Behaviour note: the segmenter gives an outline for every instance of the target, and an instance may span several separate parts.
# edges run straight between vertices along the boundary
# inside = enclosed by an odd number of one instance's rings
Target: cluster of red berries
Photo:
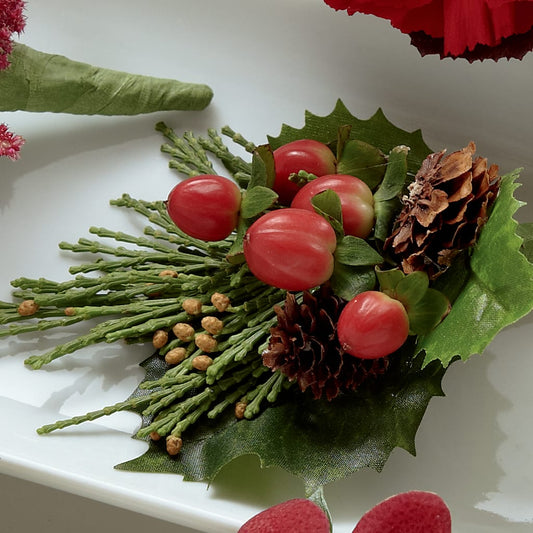
[[[328,220],[316,212],[312,201],[315,196],[325,191],[335,191],[341,204],[343,234],[365,239],[370,235],[375,221],[373,193],[366,183],[355,176],[336,173],[337,165],[335,154],[325,143],[309,139],[301,139],[286,144],[273,151],[275,178],[272,188],[278,195],[278,209],[272,209],[258,217],[248,228],[243,240],[244,257],[251,272],[261,281],[284,290],[300,291],[319,286],[330,279],[334,271],[337,234]],[[168,194],[167,205],[169,216],[180,229],[192,237],[206,241],[217,241],[227,238],[237,227],[243,194],[235,182],[225,177],[216,175],[203,175],[185,179]],[[409,332],[409,323],[407,313],[402,303],[379,291],[367,291],[358,295],[348,303],[338,322],[338,336],[342,347],[349,354],[363,358],[379,358],[394,352],[405,342]],[[317,177],[300,186],[293,178],[300,170]]]

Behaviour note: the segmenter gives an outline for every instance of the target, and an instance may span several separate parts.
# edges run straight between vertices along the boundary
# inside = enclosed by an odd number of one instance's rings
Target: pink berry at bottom
[[[329,521],[325,513],[315,504],[309,500],[303,499],[292,499],[269,508],[254,516],[249,520],[239,529],[238,533],[330,533],[330,527]]]
[[[354,529],[352,533],[451,533],[451,518],[449,509],[441,497],[434,493],[422,491],[409,491],[391,497],[383,501],[364,514]]]

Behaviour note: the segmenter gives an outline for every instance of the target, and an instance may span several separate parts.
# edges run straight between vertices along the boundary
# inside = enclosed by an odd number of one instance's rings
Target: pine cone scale
[[[419,270],[425,270],[431,279],[436,278],[449,267],[453,259],[460,251],[473,245],[476,241],[481,227],[485,224],[489,210],[498,194],[500,181],[498,165],[488,167],[486,158],[478,157],[474,158],[476,147],[472,141],[467,147],[446,156],[444,151],[429,155],[422,164],[413,181],[408,188],[408,196],[403,199],[404,206],[398,217],[391,236],[385,241],[384,247],[399,264],[406,274]]]

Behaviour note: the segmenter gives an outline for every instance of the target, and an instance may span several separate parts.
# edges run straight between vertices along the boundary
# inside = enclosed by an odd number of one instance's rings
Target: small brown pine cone
[[[420,270],[426,271],[430,278],[434,279],[448,268],[457,254],[473,245],[476,241],[480,230],[488,218],[488,212],[498,193],[500,182],[498,165],[487,166],[487,159],[480,157],[473,158],[476,148],[472,141],[467,147],[444,157],[445,151],[431,154],[424,160],[414,180],[408,187],[409,194],[403,198],[404,207],[398,217],[392,235],[385,241],[385,249],[395,257],[406,274]]]
[[[278,325],[272,328],[268,347],[262,354],[263,364],[274,371],[279,370],[288,377],[290,381],[297,381],[302,391],[310,389],[316,400],[324,396],[330,401],[344,391],[354,391],[364,382],[384,373],[388,366],[388,359],[366,360],[354,357],[343,352],[337,337],[336,326],[338,318],[346,302],[335,295],[328,286],[323,286],[313,294],[307,291],[303,293],[303,300],[301,304],[297,302],[294,294],[288,292],[284,307],[275,306]]]

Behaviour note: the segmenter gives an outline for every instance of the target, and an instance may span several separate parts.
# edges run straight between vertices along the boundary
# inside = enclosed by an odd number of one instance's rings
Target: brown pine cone
[[[364,360],[344,353],[337,338],[336,326],[339,315],[346,302],[334,294],[328,286],[323,286],[313,294],[307,291],[303,293],[303,300],[301,304],[297,302],[294,294],[288,292],[284,307],[276,306],[275,311],[277,315],[278,325],[272,328],[268,347],[262,355],[264,365],[275,371],[279,370],[288,377],[290,381],[297,381],[302,391],[310,388],[316,400],[324,396],[330,401],[343,391],[354,391],[364,382],[384,373],[388,366],[388,359]]]
[[[419,270],[426,271],[431,279],[435,278],[449,267],[457,253],[473,245],[476,241],[480,230],[488,218],[488,212],[498,193],[500,182],[497,165],[491,165],[488,169],[486,158],[479,157],[473,158],[476,148],[472,141],[466,148],[452,153],[444,158],[445,151],[431,154],[424,160],[414,180],[408,187],[409,194],[402,199],[404,206],[398,217],[392,234],[386,241],[384,247],[399,262],[402,269],[406,274]]]

